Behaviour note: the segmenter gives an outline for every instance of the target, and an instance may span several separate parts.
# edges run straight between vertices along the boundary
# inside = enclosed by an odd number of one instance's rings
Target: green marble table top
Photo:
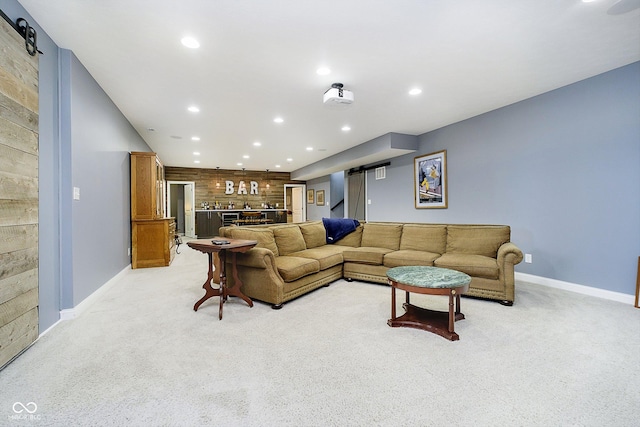
[[[412,286],[427,288],[455,288],[467,285],[471,282],[471,277],[464,273],[449,269],[436,267],[422,266],[405,266],[401,267],[396,267],[392,268],[387,271],[387,277],[396,282]]]

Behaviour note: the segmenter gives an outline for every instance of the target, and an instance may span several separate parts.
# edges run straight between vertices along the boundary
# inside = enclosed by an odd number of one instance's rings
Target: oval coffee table
[[[391,268],[387,272],[388,282],[392,288],[391,317],[387,322],[390,327],[411,327],[426,330],[442,336],[452,341],[459,340],[459,336],[454,330],[454,322],[466,318],[460,311],[460,295],[468,290],[471,277],[466,274],[453,270],[438,267],[420,266],[404,266]],[[410,292],[421,294],[440,295],[449,295],[449,312],[445,312],[426,309],[410,304]],[[402,305],[406,312],[401,317],[396,317],[396,289],[404,290],[406,294],[406,302]],[[454,296],[456,303],[454,314]]]

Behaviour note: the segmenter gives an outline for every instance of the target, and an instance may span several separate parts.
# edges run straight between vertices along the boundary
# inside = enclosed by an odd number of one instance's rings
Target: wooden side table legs
[[[455,331],[454,327],[455,321],[461,320],[465,318],[464,314],[460,310],[460,294],[455,289],[451,289],[448,293],[449,301],[449,308],[448,312],[431,310],[415,306],[410,303],[409,291],[406,291],[406,302],[402,304],[406,312],[401,316],[396,318],[396,284],[391,281],[391,317],[387,322],[390,327],[408,327],[425,330],[439,335],[449,340],[454,341],[459,340],[459,336]]]
[[[209,267],[207,279],[202,287],[205,291],[205,295],[194,305],[194,311],[197,311],[201,304],[213,297],[220,296],[219,307],[219,320],[221,320],[223,315],[223,305],[229,296],[236,296],[242,299],[251,307],[253,307],[253,301],[240,291],[242,284],[238,275],[236,265],[236,253],[232,251],[232,269],[234,281],[234,285],[230,289],[227,285],[226,266],[226,251],[222,249],[219,253],[219,288],[213,288],[212,284],[214,277],[214,269],[213,254],[208,252],[209,263]]]
[[[232,269],[234,281],[234,285],[230,288],[226,286],[226,278],[225,281],[225,300],[227,295],[235,296],[244,300],[250,306],[248,307],[253,307],[253,303],[251,299],[241,292],[242,283],[238,275],[238,271],[236,263],[236,253],[232,251]]]
[[[223,268],[221,268],[220,275],[220,288],[214,289],[211,284],[213,280],[214,275],[213,262],[213,254],[208,252],[209,263],[209,267],[208,274],[207,278],[202,287],[205,291],[205,295],[199,300],[195,303],[194,307],[194,311],[197,311],[201,304],[207,300],[215,296],[221,296],[222,292],[221,291],[223,284],[226,279],[224,276]],[[219,318],[222,319],[222,312],[220,308]]]

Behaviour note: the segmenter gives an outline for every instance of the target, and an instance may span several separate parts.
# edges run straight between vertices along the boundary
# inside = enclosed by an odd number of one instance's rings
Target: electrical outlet
[[[532,263],[532,254],[525,254],[525,263]]]
[[[131,256],[131,249],[129,246],[128,251],[128,256]]]

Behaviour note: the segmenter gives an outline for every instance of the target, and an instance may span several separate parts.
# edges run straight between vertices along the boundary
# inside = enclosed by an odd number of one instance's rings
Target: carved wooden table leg
[[[451,290],[451,292],[449,295],[449,302],[448,329],[450,333],[454,333],[454,298],[455,290]]]
[[[213,263],[212,254],[208,252],[209,264],[208,276],[202,287],[205,291],[205,295],[201,299],[195,303],[194,307],[194,311],[197,311],[201,304],[212,297],[221,295],[221,289],[214,289],[211,284],[213,277]]]
[[[392,284],[394,283],[390,283],[391,287],[391,317],[388,321],[387,323],[391,326],[392,321],[396,319],[396,287]]]
[[[232,269],[234,281],[234,285],[229,288],[225,287],[225,299],[227,295],[236,296],[244,300],[250,306],[248,307],[253,307],[253,303],[251,299],[244,294],[241,290],[242,283],[239,277],[238,272],[236,261],[236,253],[232,251]]]
[[[226,286],[226,275],[225,271],[226,259],[226,251],[222,249],[219,253],[220,261],[220,291],[219,314],[219,320],[222,320],[223,312],[223,305],[226,298],[227,289]]]

